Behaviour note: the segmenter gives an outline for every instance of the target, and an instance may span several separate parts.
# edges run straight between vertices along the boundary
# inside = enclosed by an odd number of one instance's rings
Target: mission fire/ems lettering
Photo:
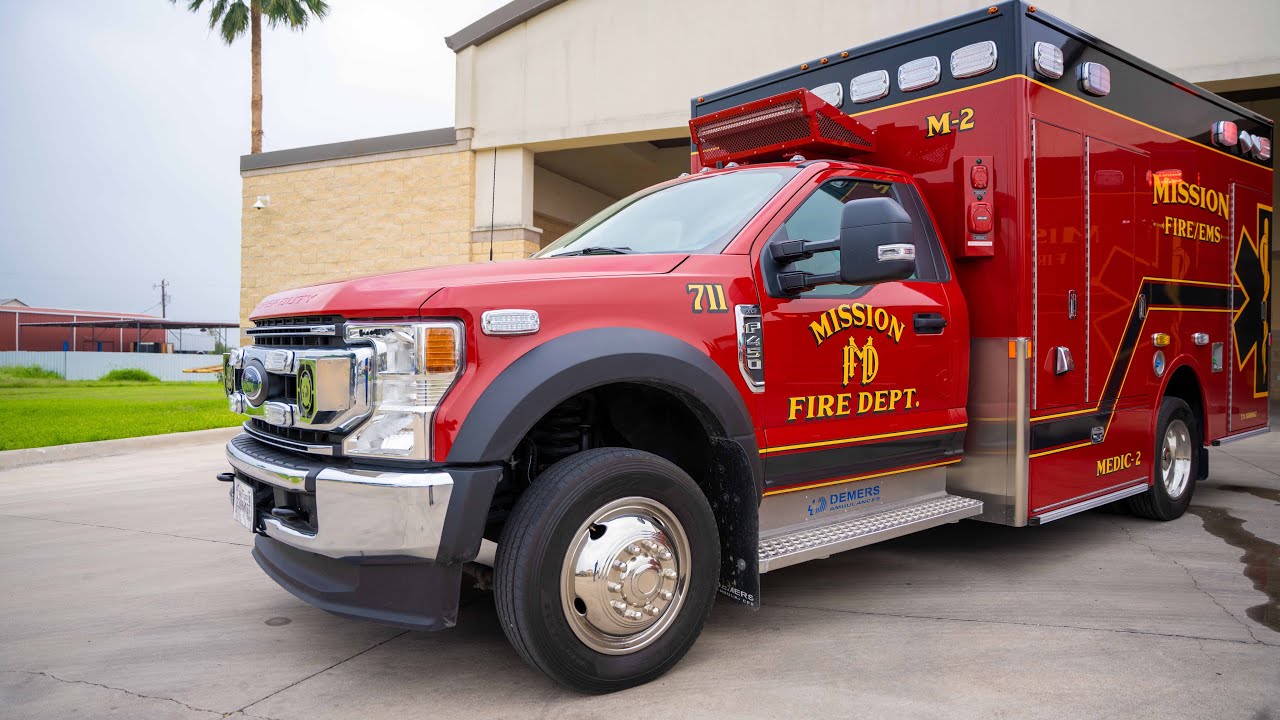
[[[1225,220],[1229,220],[1230,206],[1227,194],[1210,189],[1197,184],[1184,182],[1180,177],[1169,177],[1156,174],[1153,178],[1153,205],[1164,204],[1180,204],[1198,207],[1220,216]]]
[[[845,303],[832,308],[824,312],[817,321],[810,323],[810,329],[817,345],[821,345],[827,339],[843,330],[853,328],[872,328],[890,337],[895,344],[900,342],[906,325],[886,309],[861,303]]]

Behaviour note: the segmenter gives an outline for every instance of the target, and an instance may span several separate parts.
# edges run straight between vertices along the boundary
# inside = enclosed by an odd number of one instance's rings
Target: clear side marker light
[[[482,312],[481,322],[483,334],[494,336],[503,336],[533,334],[540,330],[540,317],[537,311],[520,309],[502,309]]]
[[[825,84],[814,88],[810,92],[833,106],[837,108],[841,107],[844,101],[843,84],[839,82]]]
[[[1062,50],[1057,46],[1047,42],[1036,42],[1033,51],[1033,63],[1036,70],[1039,74],[1053,79],[1062,78],[1064,67]]]
[[[962,47],[954,51],[950,57],[950,70],[953,78],[965,78],[977,76],[995,69],[997,62],[997,47],[994,41],[985,41]]]
[[[1084,91],[1096,96],[1105,96],[1109,94],[1111,89],[1110,70],[1104,65],[1093,62],[1082,63],[1079,69],[1079,78],[1081,87]]]
[[[852,101],[856,104],[867,103],[887,96],[890,88],[889,74],[885,69],[862,74],[852,79],[850,83],[850,94]]]
[[[940,62],[938,56],[931,56],[910,61],[900,66],[898,72],[898,83],[901,90],[906,91],[913,91],[932,86],[940,80]]]

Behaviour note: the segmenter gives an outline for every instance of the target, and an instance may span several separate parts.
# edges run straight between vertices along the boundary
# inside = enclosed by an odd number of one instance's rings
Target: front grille
[[[342,434],[297,427],[283,427],[273,425],[260,418],[249,419],[249,429],[264,442],[284,441],[277,445],[293,450],[305,451],[304,447],[292,447],[284,443],[295,443],[301,446],[309,446],[322,445],[329,446],[336,451],[342,440]]]
[[[255,329],[248,331],[254,340],[254,345],[268,347],[335,347],[343,345],[343,318],[338,315],[315,315],[293,317],[267,318],[255,321]],[[292,327],[307,328],[317,326],[334,326],[334,333],[318,334],[310,332],[288,333],[287,329]]]

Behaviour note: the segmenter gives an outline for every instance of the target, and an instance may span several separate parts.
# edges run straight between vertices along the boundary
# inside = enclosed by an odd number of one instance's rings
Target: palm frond
[[[242,0],[233,0],[227,9],[220,27],[220,34],[223,40],[229,45],[233,43],[235,39],[244,34],[249,25],[250,15],[250,7]]]
[[[220,20],[226,11],[228,4],[228,0],[214,0],[210,10],[210,14],[209,27],[211,30],[216,28]],[[204,0],[192,0],[192,5],[197,5]],[[198,9],[198,7],[191,7],[193,11]]]
[[[263,14],[268,20],[271,26],[287,25],[290,29],[301,30],[307,26],[312,16],[318,19],[323,19],[329,12],[328,3],[323,0],[264,0],[262,7]]]

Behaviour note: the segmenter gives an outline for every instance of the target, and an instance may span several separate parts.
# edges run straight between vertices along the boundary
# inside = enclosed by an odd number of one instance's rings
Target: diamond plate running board
[[[949,495],[934,498],[874,514],[772,537],[761,542],[759,549],[759,564],[761,573],[814,559],[820,559],[839,552],[890,539],[982,513],[982,501]]]

